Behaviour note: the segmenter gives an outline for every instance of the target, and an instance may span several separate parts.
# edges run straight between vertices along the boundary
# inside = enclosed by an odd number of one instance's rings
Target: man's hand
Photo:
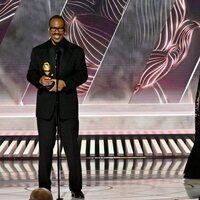
[[[46,76],[42,76],[39,81],[40,84],[44,86],[48,86],[52,85],[53,81],[54,82],[52,78],[51,80],[51,78]]]
[[[58,91],[62,91],[62,90],[66,85],[64,81],[62,80],[58,80]],[[56,92],[57,87],[56,83],[56,79],[52,79],[55,83],[52,89],[48,90],[51,92],[53,91]]]

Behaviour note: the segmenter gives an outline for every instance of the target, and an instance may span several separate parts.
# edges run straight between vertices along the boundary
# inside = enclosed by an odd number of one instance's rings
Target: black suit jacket
[[[59,68],[59,78],[65,82],[66,86],[59,94],[60,110],[60,119],[67,119],[74,118],[78,117],[78,101],[76,87],[80,85],[86,81],[88,76],[87,73],[87,69],[85,61],[85,57],[83,49],[76,45],[69,42],[64,38],[59,45],[61,52]],[[56,54],[55,51],[55,47],[49,39],[48,41],[40,45],[33,48],[31,55],[31,59],[27,75],[27,80],[36,87],[38,88],[36,106],[36,117],[44,119],[50,119],[55,109],[56,103],[56,93],[47,91],[39,82],[40,78],[44,75],[44,71],[42,67],[44,62],[48,62],[51,67],[51,73],[55,74],[55,58]]]

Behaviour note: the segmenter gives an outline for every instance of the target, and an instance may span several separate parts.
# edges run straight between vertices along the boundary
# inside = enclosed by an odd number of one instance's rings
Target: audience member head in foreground
[[[45,188],[37,188],[39,189],[35,189],[31,192],[30,197],[30,199],[28,200],[53,200],[53,197],[50,191]]]

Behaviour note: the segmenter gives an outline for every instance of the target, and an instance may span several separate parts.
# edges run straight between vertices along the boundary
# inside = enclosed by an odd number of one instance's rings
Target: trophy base
[[[53,87],[55,84],[55,83],[54,81],[51,85],[47,86],[45,86],[46,90],[48,90],[48,91],[53,88]]]

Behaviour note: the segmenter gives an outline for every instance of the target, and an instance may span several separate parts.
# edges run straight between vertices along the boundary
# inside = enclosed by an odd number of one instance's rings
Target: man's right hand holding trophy
[[[43,86],[49,91],[50,91],[50,89],[54,86],[55,82],[53,80],[51,76],[51,67],[49,63],[47,62],[45,62],[42,67],[45,75],[44,75],[40,78],[39,83]]]
[[[57,88],[56,83],[56,79],[51,78],[54,76],[51,73],[51,67],[49,63],[47,62],[45,62],[42,67],[43,67],[43,68],[45,75],[44,75],[40,78],[39,83],[45,87],[49,92],[54,92],[52,91],[56,92]],[[60,91],[66,86],[64,81],[62,80],[58,80],[58,91]]]

